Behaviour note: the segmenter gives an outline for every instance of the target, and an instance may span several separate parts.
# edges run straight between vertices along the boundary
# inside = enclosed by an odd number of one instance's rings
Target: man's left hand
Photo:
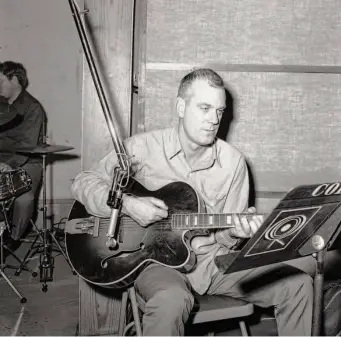
[[[249,238],[253,236],[257,231],[262,224],[263,222],[263,215],[259,215],[255,214],[252,216],[242,216],[234,215],[233,218],[234,223],[235,227],[230,229],[230,231],[229,235],[233,238],[233,237],[240,238]],[[256,211],[255,207],[251,207],[246,211],[249,213],[255,213]]]

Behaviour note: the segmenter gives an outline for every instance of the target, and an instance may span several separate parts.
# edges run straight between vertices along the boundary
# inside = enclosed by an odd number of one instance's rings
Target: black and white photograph
[[[341,0],[0,0],[0,336],[341,336]]]

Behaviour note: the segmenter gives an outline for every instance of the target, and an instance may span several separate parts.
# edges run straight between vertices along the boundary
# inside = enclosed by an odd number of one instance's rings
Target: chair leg
[[[239,324],[242,336],[248,336],[248,331],[245,323],[242,319],[241,321],[240,319]]]
[[[129,296],[131,303],[133,315],[136,331],[137,336],[142,336],[142,331],[139,314],[138,309],[137,301],[136,299],[136,295],[134,287],[132,287],[128,289]]]
[[[124,291],[122,295],[120,313],[119,332],[119,336],[123,336],[124,335],[124,331],[126,324],[126,315],[127,307],[128,295],[127,291]]]

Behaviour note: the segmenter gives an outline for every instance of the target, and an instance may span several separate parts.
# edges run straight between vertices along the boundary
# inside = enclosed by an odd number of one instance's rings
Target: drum
[[[13,197],[17,197],[25,193],[31,189],[32,180],[31,179],[26,172],[26,171],[21,168],[5,171],[0,171],[0,201],[9,199]]]

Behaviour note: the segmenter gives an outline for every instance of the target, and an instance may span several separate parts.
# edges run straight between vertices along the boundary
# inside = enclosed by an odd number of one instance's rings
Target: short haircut
[[[220,75],[219,75],[214,71],[210,69],[204,68],[200,68],[202,69],[197,69],[191,72],[184,76],[180,83],[177,96],[182,98],[184,99],[188,98],[188,94],[192,84],[196,81],[199,80],[203,80],[207,81],[210,86],[217,88],[224,88],[224,82]]]
[[[15,62],[11,61],[6,61],[1,63],[0,64],[0,72],[3,74],[10,80],[15,76],[17,77],[19,83],[23,89],[26,89],[28,85],[27,73],[26,70],[22,64],[20,63]]]

